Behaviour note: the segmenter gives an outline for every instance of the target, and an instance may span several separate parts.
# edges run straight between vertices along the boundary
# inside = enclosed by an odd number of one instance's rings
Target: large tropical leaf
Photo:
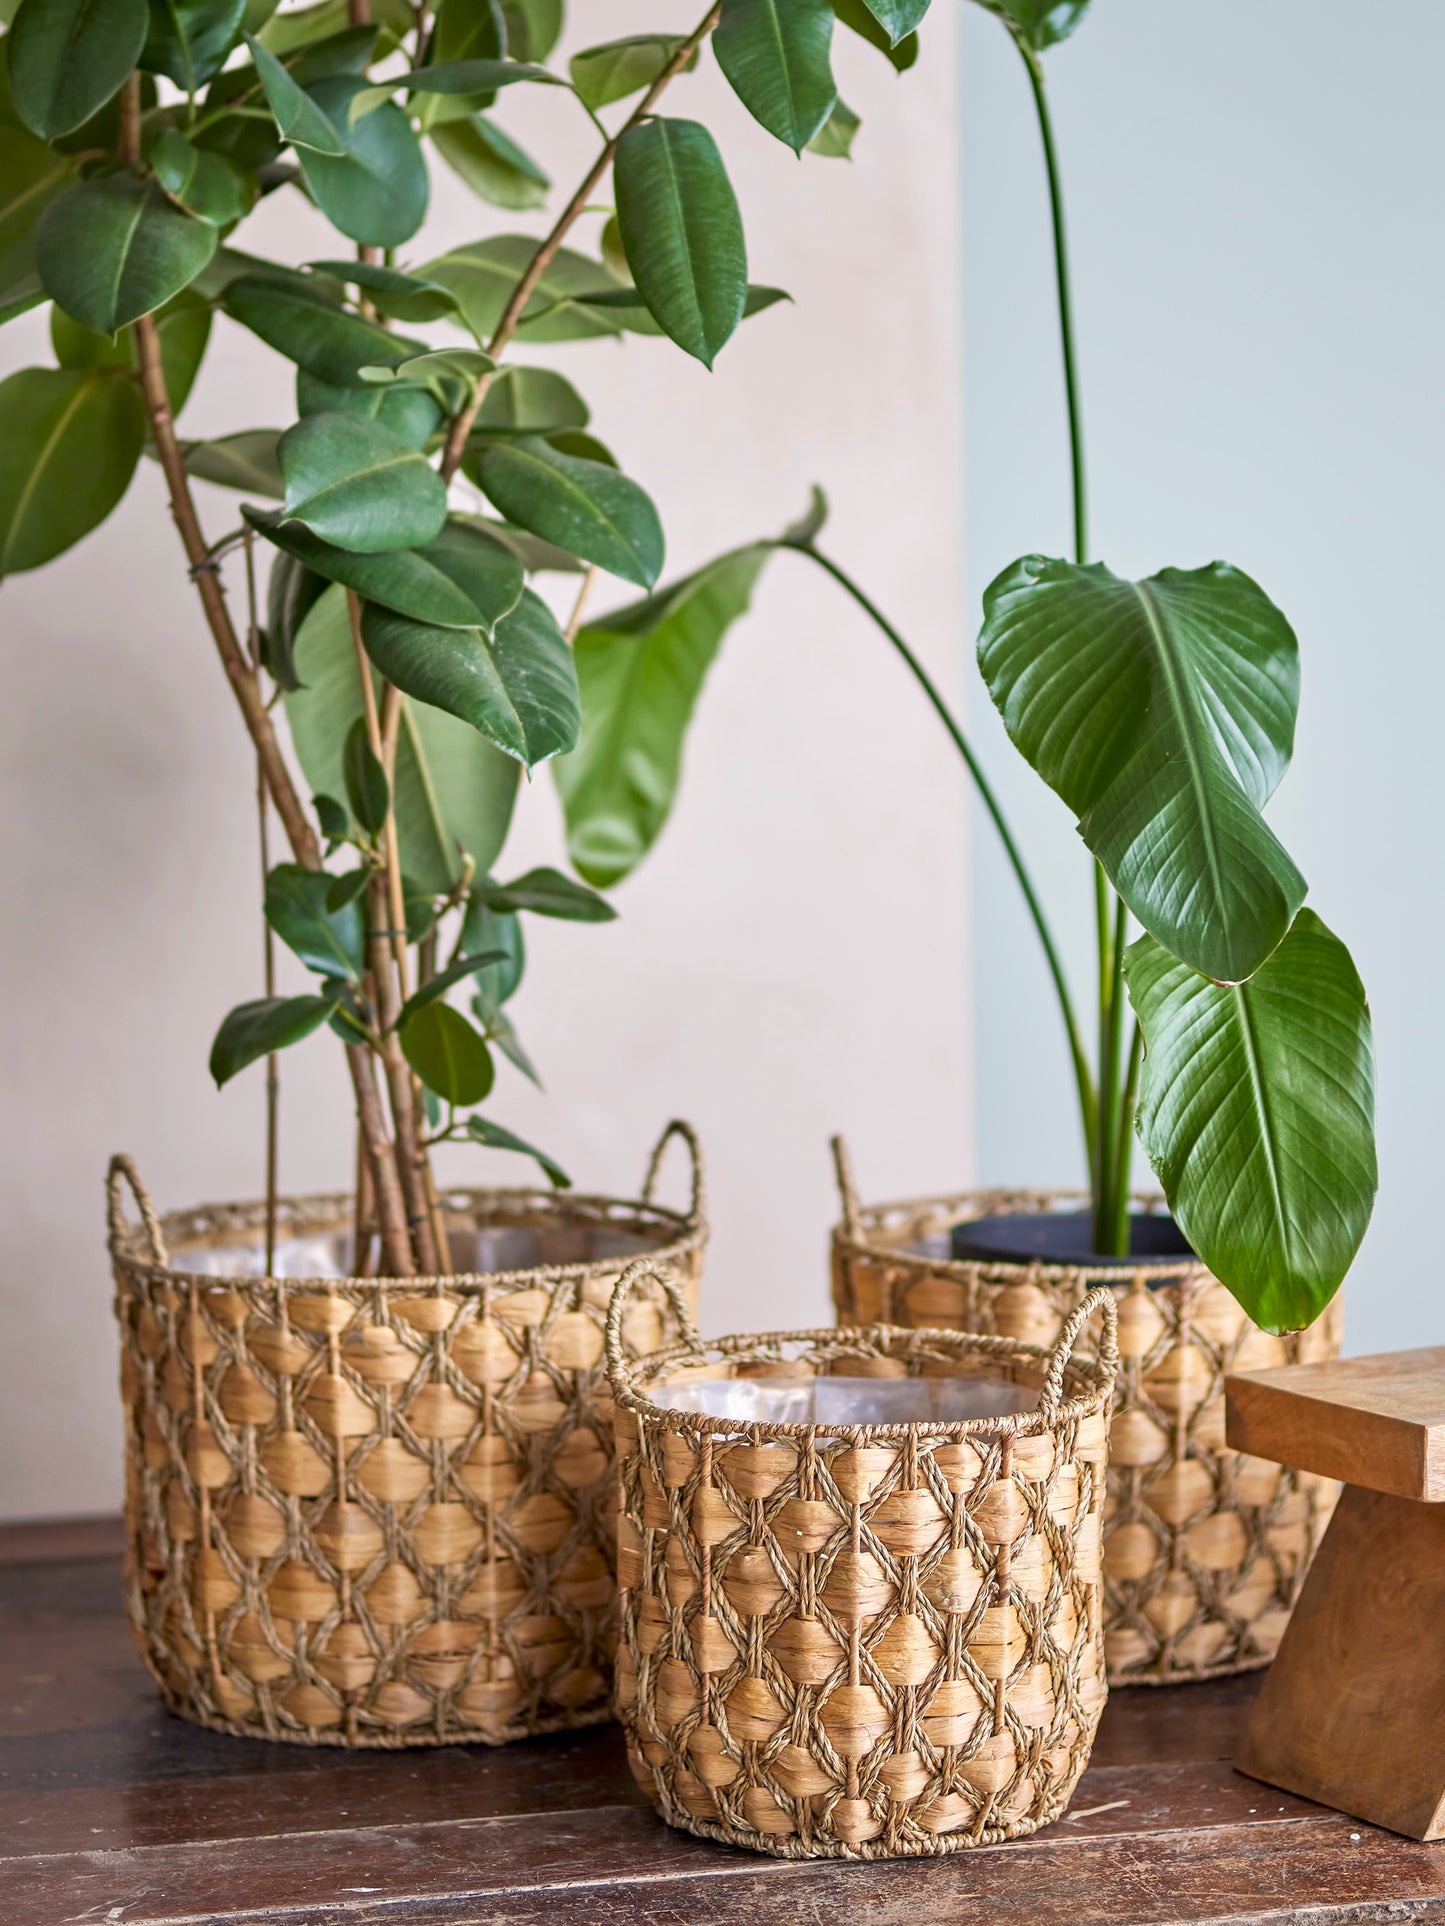
[[[458,299],[469,328],[481,341],[492,337],[517,284],[537,253],[537,239],[519,235],[500,235],[463,246],[418,268],[418,272],[452,290]],[[566,248],[559,248],[524,309],[518,336],[531,341],[558,341],[614,335],[620,332],[619,324],[578,304],[577,296],[617,289],[621,283],[601,264]]]
[[[532,590],[525,590],[516,608],[498,623],[490,639],[480,630],[446,628],[420,623],[373,604],[365,606],[362,627],[367,652],[379,671],[405,693],[461,719],[528,768],[574,747],[580,723],[576,676],[571,654],[550,610]]]
[[[34,133],[48,142],[76,130],[116,93],[140,56],[149,21],[148,0],[22,0],[6,40],[11,96],[20,119]]]
[[[919,44],[917,32],[907,35],[895,45],[875,14],[863,0],[830,0],[837,19],[884,54],[899,74],[906,71],[917,61]]]
[[[469,725],[434,707],[403,700],[395,776],[395,807],[403,870],[408,878],[435,895],[449,891],[461,875],[461,850],[471,856],[479,875],[486,875],[497,860],[509,826],[519,778],[518,762],[497,750]],[[313,792],[338,797],[344,794],[343,753],[348,731],[363,712],[363,699],[344,591],[333,586],[310,608],[294,638],[294,668],[304,687],[285,695],[285,710],[298,760]],[[471,947],[494,947],[490,940]]]
[[[421,547],[378,554],[361,554],[324,542],[297,523],[286,521],[281,514],[247,511],[247,519],[261,533],[316,574],[348,586],[367,599],[421,622],[461,629],[481,628],[490,634],[496,623],[517,605],[526,583],[522,565],[506,546],[470,523],[451,520],[433,541]]]
[[[800,154],[826,123],[837,97],[829,60],[834,17],[831,0],[722,0],[721,15],[713,36],[714,51],[729,82],[750,113],[775,137]]]
[[[512,211],[542,206],[551,183],[547,174],[501,128],[480,113],[433,126],[430,131],[432,142],[445,161],[476,195],[494,205]]]
[[[419,230],[427,210],[429,185],[426,163],[416,132],[405,112],[388,102],[350,124],[350,105],[367,87],[363,78],[335,76],[318,81],[308,90],[311,100],[324,112],[345,143],[345,153],[339,157],[298,146],[297,155],[307,187],[332,225],[358,243],[390,248],[400,246]]]
[[[361,387],[360,369],[371,366],[395,366],[425,350],[426,343],[388,331],[339,306],[313,279],[300,276],[281,277],[243,271],[227,281],[220,295],[226,312],[316,379],[344,387]]]
[[[1033,555],[1013,564],[987,590],[978,654],[985,681],[1015,745],[1079,818],[1079,831],[1140,923],[1181,960],[1216,980],[1238,982],[1252,974],[1280,941],[1305,895],[1305,882],[1259,814],[1290,760],[1298,692],[1297,644],[1287,621],[1252,580],[1224,563],[1189,572],[1168,569],[1142,582],[1123,581],[1101,565],[1078,566]]]
[[[573,55],[568,68],[574,89],[585,104],[595,110],[649,87],[660,75],[682,45],[684,36],[649,32],[600,44]],[[694,49],[687,66],[689,70],[697,65],[699,49]]]
[[[138,462],[145,435],[145,410],[134,382],[114,369],[31,369],[18,370],[0,386],[0,577],[39,567],[66,549],[105,519],[123,495]]]
[[[1004,20],[1019,39],[1036,52],[1041,52],[1070,36],[1081,22],[1088,8],[1089,0],[978,0],[981,5]],[[875,12],[881,10],[868,1]]]
[[[56,152],[21,128],[0,125],[0,323],[45,298],[35,263],[34,232],[45,209],[68,183],[77,163],[67,155]]]
[[[414,448],[423,449],[441,423],[443,410],[437,399],[427,389],[395,374],[387,381],[370,380],[358,388],[324,381],[300,368],[296,377],[297,413],[303,415],[324,412],[354,413],[382,423]]]
[[[111,335],[128,323],[155,310],[190,282],[209,261],[219,242],[216,226],[188,215],[154,184],[124,173],[71,185],[46,208],[35,235],[37,269],[47,292],[75,319],[95,332]]]
[[[748,291],[746,251],[740,214],[724,165],[711,134],[698,123],[657,117],[630,128],[619,143],[614,169],[619,229],[629,269],[649,312],[679,346],[711,368],[716,355],[742,320]]]
[[[887,33],[891,44],[895,46],[915,31],[928,11],[930,0],[863,0],[870,12]]]
[[[424,455],[378,422],[350,414],[329,412],[305,417],[282,436],[277,449],[286,486],[285,513],[325,541],[369,554],[415,547],[431,541],[440,533],[446,518],[446,486]]]
[[[582,630],[574,651],[582,700],[583,726],[578,748],[553,766],[564,808],[570,857],[579,874],[598,887],[606,888],[626,878],[652,847],[667,820],[678,786],[686,731],[705,677],[731,623],[745,612],[770,548],[760,544],[728,553],[691,576]]]
[[[252,52],[258,79],[282,137],[298,150],[307,149],[337,158],[345,157],[347,147],[343,133],[336,128],[320,105],[315,102],[276,56],[252,36],[247,35],[247,44]]]
[[[1377,1184],[1372,1037],[1366,995],[1348,951],[1312,911],[1304,910],[1264,966],[1247,983],[1224,987],[1195,974],[1146,935],[1126,952],[1126,981],[1146,1044],[1138,1121],[1139,1134],[1189,1243],[1258,1323],[1277,1331],[1301,1328],[1318,1315],[1343,1279],[1368,1226]]]
[[[163,74],[186,93],[193,94],[221,68],[231,50],[239,42],[247,0],[150,0],[149,28],[138,64],[148,71]]]
[[[494,504],[511,522],[639,586],[650,587],[660,573],[664,555],[663,531],[654,505],[642,488],[604,463],[563,453],[539,437],[522,436],[482,446],[467,467]]]

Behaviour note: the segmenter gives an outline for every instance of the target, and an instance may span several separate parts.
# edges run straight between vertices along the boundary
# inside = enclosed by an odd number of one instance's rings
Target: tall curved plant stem
[[[963,731],[925,668],[906,640],[853,578],[811,542],[782,540],[775,545],[806,556],[828,573],[872,620],[905,663],[943,723],[964,762],[998,834],[1023,895],[1044,953],[1066,1031],[1091,1162],[1098,1129],[1096,1093],[1061,958],[1038,894],[999,801]]]

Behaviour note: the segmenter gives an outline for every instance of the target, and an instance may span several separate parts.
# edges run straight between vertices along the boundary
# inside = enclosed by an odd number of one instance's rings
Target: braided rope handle
[[[646,1256],[633,1261],[621,1275],[611,1297],[605,1322],[605,1347],[609,1382],[614,1393],[630,1388],[629,1369],[622,1338],[622,1321],[626,1302],[639,1282],[650,1279],[660,1285],[677,1316],[686,1342],[701,1359],[705,1356],[701,1339],[694,1325],[686,1297],[674,1277]]]
[[[832,1137],[830,1144],[840,1195],[845,1228],[850,1239],[856,1242],[862,1238],[861,1207],[854,1178],[851,1160],[845,1141],[840,1133]]]
[[[1051,1352],[1040,1403],[1041,1413],[1052,1414],[1061,1400],[1064,1375],[1080,1333],[1096,1309],[1104,1313],[1104,1334],[1097,1360],[1107,1373],[1111,1390],[1119,1362],[1117,1335],[1118,1316],[1116,1296],[1111,1288],[1096,1287],[1089,1292],[1065,1323]]]
[[[117,1153],[111,1158],[106,1180],[107,1215],[111,1244],[113,1252],[128,1229],[124,1208],[122,1187],[127,1185],[139,1210],[148,1241],[152,1262],[165,1267],[169,1261],[159,1217],[130,1157]]]
[[[702,1152],[696,1132],[690,1124],[680,1119],[674,1119],[666,1125],[653,1150],[647,1168],[641,1193],[642,1203],[653,1206],[657,1182],[663,1158],[669,1144],[675,1138],[681,1141],[690,1152],[692,1171],[691,1200],[687,1220],[690,1227],[701,1227],[706,1223],[707,1207],[706,1179]]]

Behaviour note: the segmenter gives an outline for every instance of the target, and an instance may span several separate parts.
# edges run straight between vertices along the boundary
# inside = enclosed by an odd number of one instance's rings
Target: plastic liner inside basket
[[[507,1273],[542,1266],[588,1263],[639,1256],[654,1248],[654,1239],[610,1228],[561,1225],[450,1227],[448,1239],[453,1272],[465,1274]],[[275,1275],[282,1278],[343,1280],[353,1277],[352,1234],[347,1232],[324,1232],[277,1242]],[[258,1241],[246,1244],[176,1250],[172,1256],[177,1267],[203,1276],[260,1278],[266,1275],[264,1245]]]
[[[650,1388],[650,1399],[662,1408],[745,1422],[861,1425],[960,1420],[1006,1416],[1034,1410],[1038,1403],[1038,1389],[982,1375],[888,1379],[847,1376],[828,1376],[793,1379],[697,1379]]]

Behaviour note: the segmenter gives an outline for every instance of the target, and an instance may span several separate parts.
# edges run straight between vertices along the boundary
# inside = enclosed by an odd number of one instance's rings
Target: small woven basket
[[[1081,1209],[1088,1201],[1081,1193],[981,1191],[877,1206],[860,1205],[843,1143],[833,1142],[844,1216],[832,1235],[833,1294],[838,1321],[987,1331],[1047,1345],[1090,1289],[1104,1285],[1117,1301],[1120,1362],[1104,1524],[1104,1626],[1111,1683],[1178,1683],[1255,1669],[1271,1661],[1339,1492],[1337,1483],[1229,1450],[1225,1444],[1224,1374],[1338,1355],[1341,1329],[1338,1298],[1310,1329],[1283,1338],[1260,1329],[1201,1262],[1170,1259],[1121,1269],[951,1260],[949,1234],[958,1223],[1004,1213]],[[1137,1209],[1160,1209],[1161,1198],[1139,1197]]]
[[[694,1298],[706,1237],[702,1168],[692,1130],[674,1122],[658,1142],[639,1202],[529,1190],[449,1192],[442,1202],[452,1253],[470,1267],[456,1276],[394,1280],[340,1276],[351,1263],[350,1198],[331,1196],[281,1202],[282,1268],[334,1274],[265,1277],[262,1205],[222,1205],[158,1218],[128,1159],[113,1159],[107,1185],[126,1420],[126,1600],[136,1640],[170,1710],[223,1732],[309,1744],[372,1747],[504,1741],[608,1720],[615,1623],[612,1410],[602,1366],[605,1310],[625,1263],[644,1252],[683,1303]],[[693,1155],[693,1198],[686,1215],[652,1201],[660,1160],[670,1137],[682,1137]],[[676,1329],[666,1298],[636,1303],[620,1342],[651,1350]],[[124,1220],[123,1184],[141,1207],[139,1227]]]
[[[626,1272],[609,1312],[607,1334],[621,1485],[617,1562],[622,1605],[616,1688],[633,1772],[666,1821],[694,1834],[790,1859],[936,1855],[1029,1834],[1063,1812],[1086,1762],[1106,1693],[1100,1618],[1100,1522],[1115,1359],[1113,1296],[1093,1292],[1064,1327],[1052,1351],[1002,1338],[880,1328],[684,1341],[634,1363],[622,1343],[627,1294],[651,1271],[644,1259]],[[750,1422],[667,1408],[652,1395],[692,1379],[998,1377],[1038,1392],[1037,1408],[1006,1417],[871,1424]],[[1086,1316],[1102,1309],[1106,1330],[1096,1358],[1069,1355]]]

